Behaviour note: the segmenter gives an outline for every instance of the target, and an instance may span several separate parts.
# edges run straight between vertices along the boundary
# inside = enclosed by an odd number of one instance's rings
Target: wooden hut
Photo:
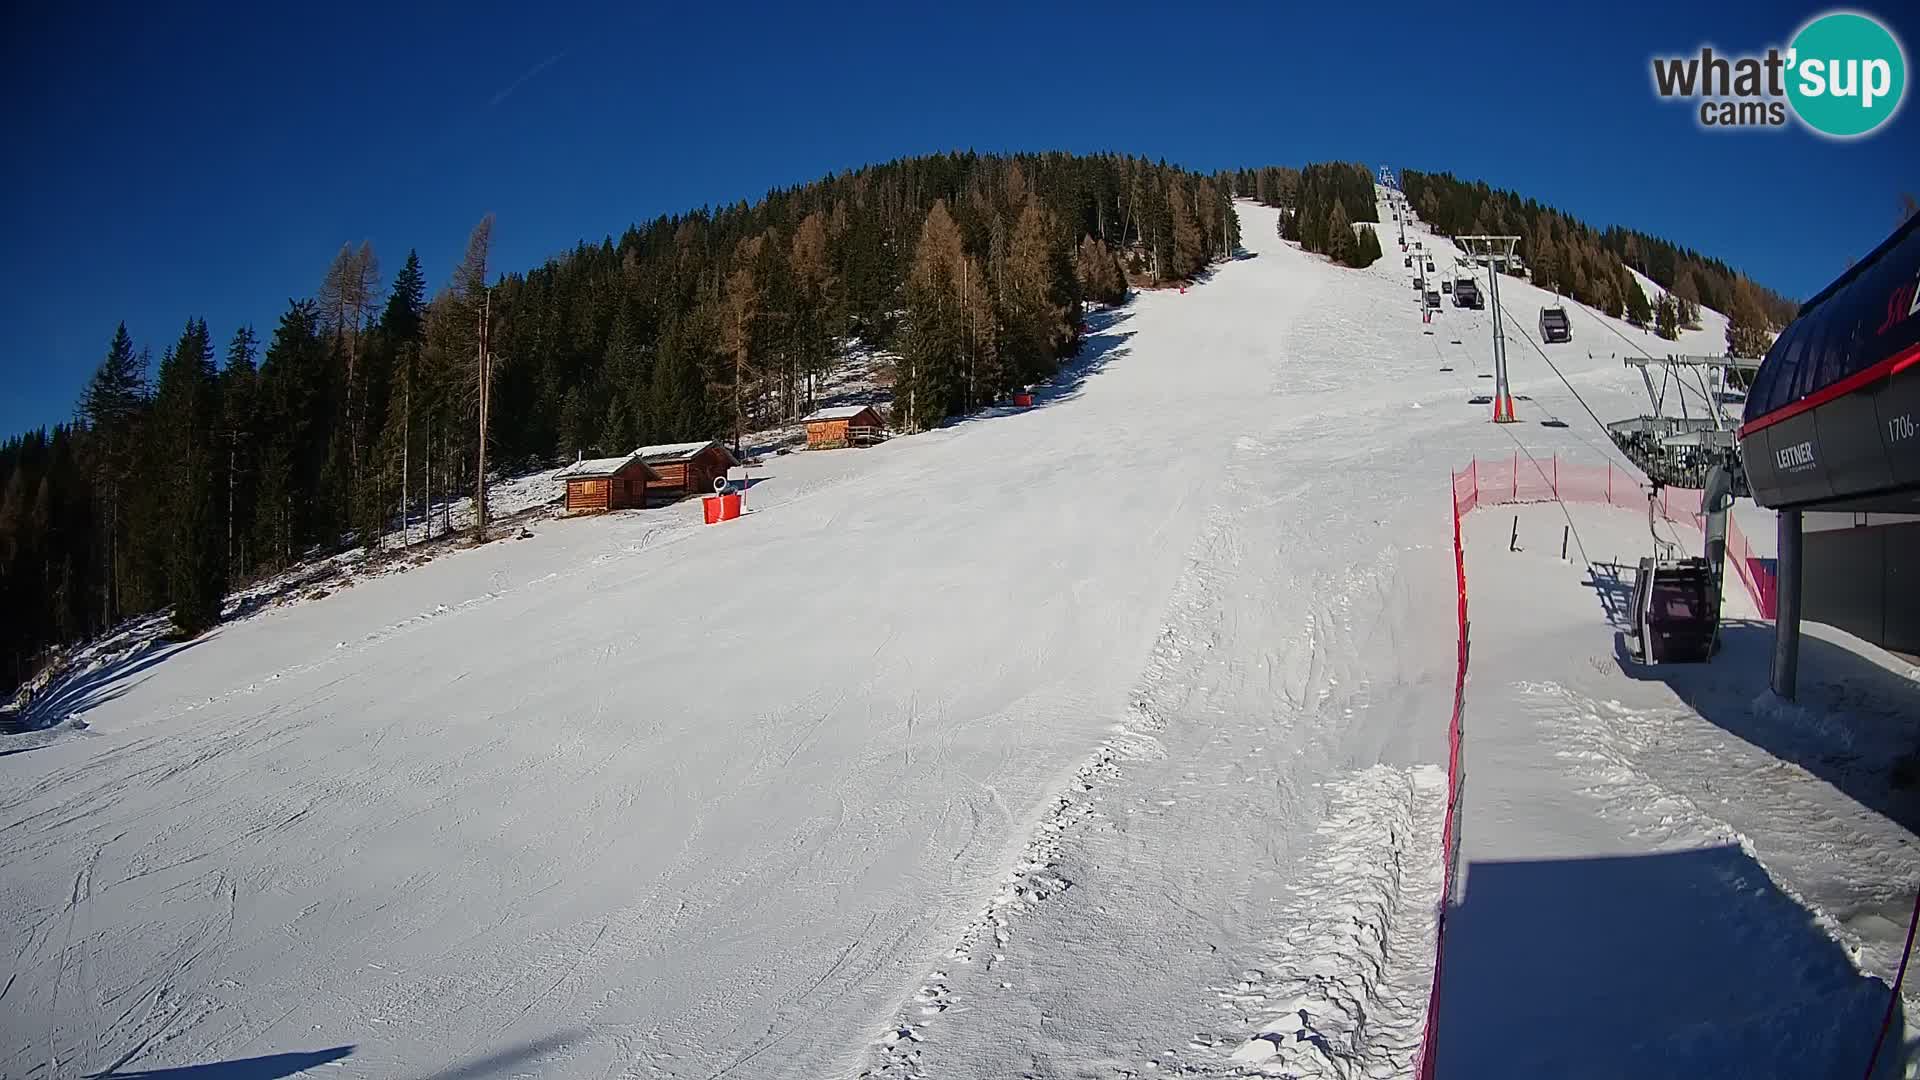
[[[726,475],[728,469],[739,464],[733,453],[717,440],[640,447],[635,453],[647,466],[651,474],[646,485],[648,495],[671,499],[690,494],[703,494],[712,492],[714,478]]]
[[[570,513],[606,511],[644,506],[648,487],[656,475],[636,452],[623,457],[580,460],[556,473],[556,479],[564,480],[566,487],[565,510]]]
[[[821,409],[804,418],[808,449],[824,449],[876,443],[885,438],[885,423],[878,410],[872,405],[853,405]]]

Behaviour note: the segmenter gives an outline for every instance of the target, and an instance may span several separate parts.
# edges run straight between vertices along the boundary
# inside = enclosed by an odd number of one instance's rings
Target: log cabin
[[[739,464],[732,452],[716,439],[696,442],[647,446],[637,449],[634,454],[645,463],[651,474],[646,483],[647,496],[673,499],[686,495],[712,492],[714,478],[726,475],[728,469]]]
[[[583,513],[643,507],[650,483],[656,475],[639,453],[619,457],[577,461],[556,473],[555,477],[566,482],[565,510],[569,513]]]
[[[869,404],[820,409],[804,418],[808,449],[825,449],[877,443],[885,437],[885,422],[877,409]]]

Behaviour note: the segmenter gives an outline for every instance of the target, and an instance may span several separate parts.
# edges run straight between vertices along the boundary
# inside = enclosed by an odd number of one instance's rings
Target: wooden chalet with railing
[[[885,440],[885,421],[876,407],[869,405],[853,405],[821,409],[804,418],[807,448],[811,450],[870,445]]]

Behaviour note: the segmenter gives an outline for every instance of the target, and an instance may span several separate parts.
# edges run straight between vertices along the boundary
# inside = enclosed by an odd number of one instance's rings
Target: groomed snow
[[[1487,424],[1486,313],[1448,308],[1424,327],[1386,227],[1387,258],[1365,271],[1339,269],[1276,240],[1273,211],[1242,205],[1247,254],[1185,292],[1161,291],[1094,318],[1084,362],[1038,392],[1032,410],[998,410],[859,452],[776,456],[757,472],[744,519],[706,528],[692,503],[565,522],[533,519],[530,538],[498,542],[225,626],[197,642],[103,666],[67,698],[75,718],[57,737],[0,759],[0,917],[17,956],[0,1003],[0,1073],[36,1078],[307,1054],[338,1076],[688,1077],[1221,1075],[1394,1076],[1410,1069],[1431,974],[1444,742],[1455,660],[1448,467],[1522,451],[1603,460],[1612,450],[1541,356],[1516,338],[1512,360],[1523,425]],[[1574,343],[1544,350],[1606,419],[1642,412],[1639,378],[1613,355],[1637,334],[1581,312]],[[1546,297],[1502,282],[1516,309]]]

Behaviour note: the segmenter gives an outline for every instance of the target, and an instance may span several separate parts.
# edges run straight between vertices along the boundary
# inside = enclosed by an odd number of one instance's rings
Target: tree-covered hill
[[[1235,249],[1239,231],[1226,183],[1164,163],[1117,155],[966,153],[900,159],[772,192],[762,199],[657,218],[524,271],[500,272],[490,261],[491,218],[478,223],[455,275],[435,294],[411,251],[389,282],[371,245],[344,245],[309,297],[290,302],[261,340],[251,327],[230,328],[221,364],[214,331],[192,315],[160,357],[119,329],[69,423],[0,442],[0,692],[29,675],[48,646],[89,637],[126,616],[171,606],[183,634],[209,626],[229,585],[345,544],[379,540],[409,510],[474,489],[481,445],[480,392],[485,385],[487,461],[497,469],[687,439],[728,438],[809,412],[819,383],[856,341],[896,353],[894,424],[912,431],[982,406],[1048,375],[1077,348],[1082,302],[1119,302],[1128,287],[1185,280]]]

